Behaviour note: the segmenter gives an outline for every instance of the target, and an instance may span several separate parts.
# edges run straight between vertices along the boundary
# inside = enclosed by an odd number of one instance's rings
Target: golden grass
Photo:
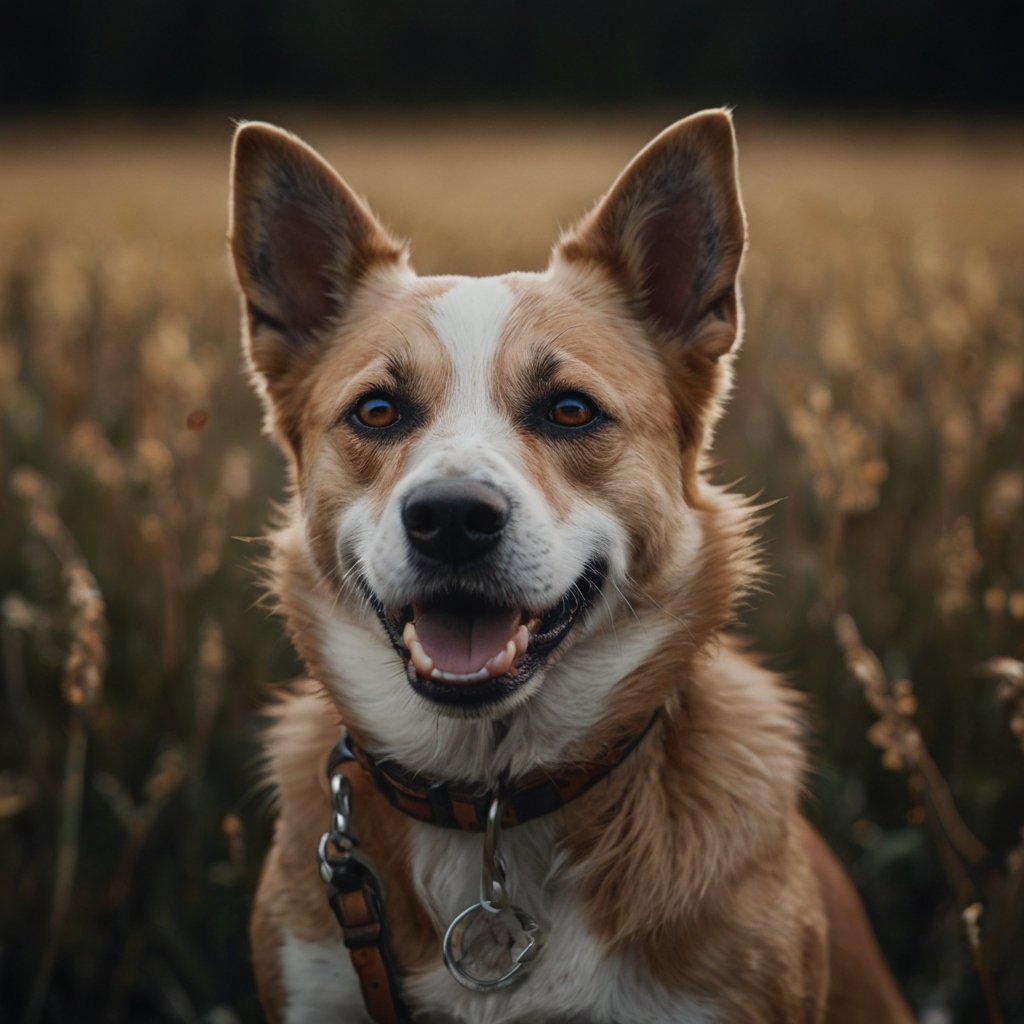
[[[274,623],[253,609],[252,549],[236,538],[257,536],[281,487],[280,461],[258,434],[259,411],[240,373],[236,304],[225,253],[228,122],[199,117],[181,120],[10,123],[0,127],[0,473],[0,536],[4,704],[0,727],[0,874],[18,896],[0,911],[5,940],[0,949],[0,1004],[46,1020],[74,1006],[76,1019],[256,1018],[244,942],[245,901],[265,838],[264,806],[252,797],[253,718],[268,683],[298,670]],[[919,1006],[943,1007],[963,1020],[1024,1014],[1022,907],[1024,903],[1024,761],[1021,757],[1024,624],[1024,143],[1018,126],[820,124],[744,118],[737,122],[752,246],[746,270],[747,334],[735,396],[719,437],[720,476],[779,500],[765,533],[772,576],[743,627],[814,698],[817,766],[808,809],[852,866],[901,980]],[[487,273],[542,267],[553,238],[596,198],[636,149],[673,117],[657,112],[569,118],[510,115],[328,117],[301,110],[277,115],[329,157],[397,232],[410,237],[419,271]],[[110,653],[103,690],[91,687],[87,716],[59,681],[67,651]],[[83,572],[94,576],[105,599],[110,638],[103,648],[98,616],[83,621]],[[37,528],[46,506],[65,548]]]

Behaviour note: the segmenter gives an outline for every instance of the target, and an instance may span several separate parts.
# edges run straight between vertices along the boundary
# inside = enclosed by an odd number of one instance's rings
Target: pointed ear
[[[636,314],[657,340],[696,349],[714,360],[731,350],[739,328],[737,277],[746,241],[746,229],[736,173],[736,147],[731,117],[724,109],[698,113],[667,128],[633,159],[598,205],[555,248],[556,261],[601,263],[623,288]]]
[[[248,316],[249,350],[253,366],[264,376],[271,398],[286,384],[290,372],[305,363],[323,340],[324,329],[342,318],[362,278],[377,265],[404,263],[406,254],[328,164],[317,153],[293,135],[266,123],[245,123],[236,132],[233,149],[230,218],[230,245]]]

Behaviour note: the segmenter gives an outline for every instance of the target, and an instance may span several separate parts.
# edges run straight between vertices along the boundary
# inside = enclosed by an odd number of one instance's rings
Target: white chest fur
[[[461,987],[442,965],[404,980],[405,994],[417,1022],[432,1024],[711,1024],[720,1018],[713,1003],[657,986],[639,960],[606,950],[587,929],[569,868],[560,852],[554,818],[545,818],[503,833],[502,839],[509,870],[509,886],[513,901],[537,919],[546,934],[544,949],[523,981],[496,993],[480,994]],[[364,1013],[357,980],[342,942],[310,944],[288,936],[283,947],[282,965],[288,999],[287,1024],[352,1024],[369,1020]],[[442,932],[457,913],[478,899],[483,837],[416,824],[413,835],[413,873],[418,892]]]
[[[502,837],[512,901],[536,919],[546,935],[544,948],[523,981],[498,992],[483,995],[460,986],[442,966],[406,981],[411,1004],[426,1011],[428,1020],[464,1024],[515,1024],[522,1022],[548,1022],[560,1024],[702,1024],[716,1020],[715,1008],[707,1002],[659,988],[647,975],[642,963],[604,949],[587,928],[570,870],[559,847],[557,818],[551,816],[505,832]],[[444,929],[455,915],[478,899],[483,837],[418,825],[414,831],[413,873],[418,892],[440,929]]]

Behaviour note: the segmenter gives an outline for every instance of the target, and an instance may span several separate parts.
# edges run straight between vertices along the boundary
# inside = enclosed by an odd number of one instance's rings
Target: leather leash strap
[[[332,829],[321,838],[318,854],[321,875],[327,886],[328,901],[341,928],[344,942],[359,980],[365,1007],[375,1024],[409,1024],[411,1017],[401,998],[397,970],[390,950],[387,921],[384,912],[383,885],[371,861],[363,852],[351,830],[349,820],[349,795],[351,786],[344,769],[354,767],[355,759],[343,736],[331,753],[327,769],[333,804]]]

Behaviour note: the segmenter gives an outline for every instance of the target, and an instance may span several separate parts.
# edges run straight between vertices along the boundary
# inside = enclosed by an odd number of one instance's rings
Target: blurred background
[[[841,854],[862,892],[888,958],[923,1022],[1024,1021],[1024,79],[1018,59],[1024,8],[1006,3],[820,0],[790,4],[549,1],[543,4],[348,2],[45,0],[5,6],[0,48],[0,876],[0,1021],[258,1021],[244,929],[272,806],[257,782],[259,713],[277,685],[301,672],[276,619],[262,607],[254,565],[273,504],[283,497],[282,460],[260,434],[260,412],[240,369],[237,303],[225,253],[228,152],[234,118],[274,119],[317,146],[395,231],[410,238],[419,271],[482,273],[541,268],[557,231],[585,211],[637,149],[666,124],[705,105],[734,105],[752,244],[744,275],[748,331],[733,402],[719,436],[717,477],[774,503],[762,532],[769,575],[737,627],[809,697],[814,759],[806,810]]]

